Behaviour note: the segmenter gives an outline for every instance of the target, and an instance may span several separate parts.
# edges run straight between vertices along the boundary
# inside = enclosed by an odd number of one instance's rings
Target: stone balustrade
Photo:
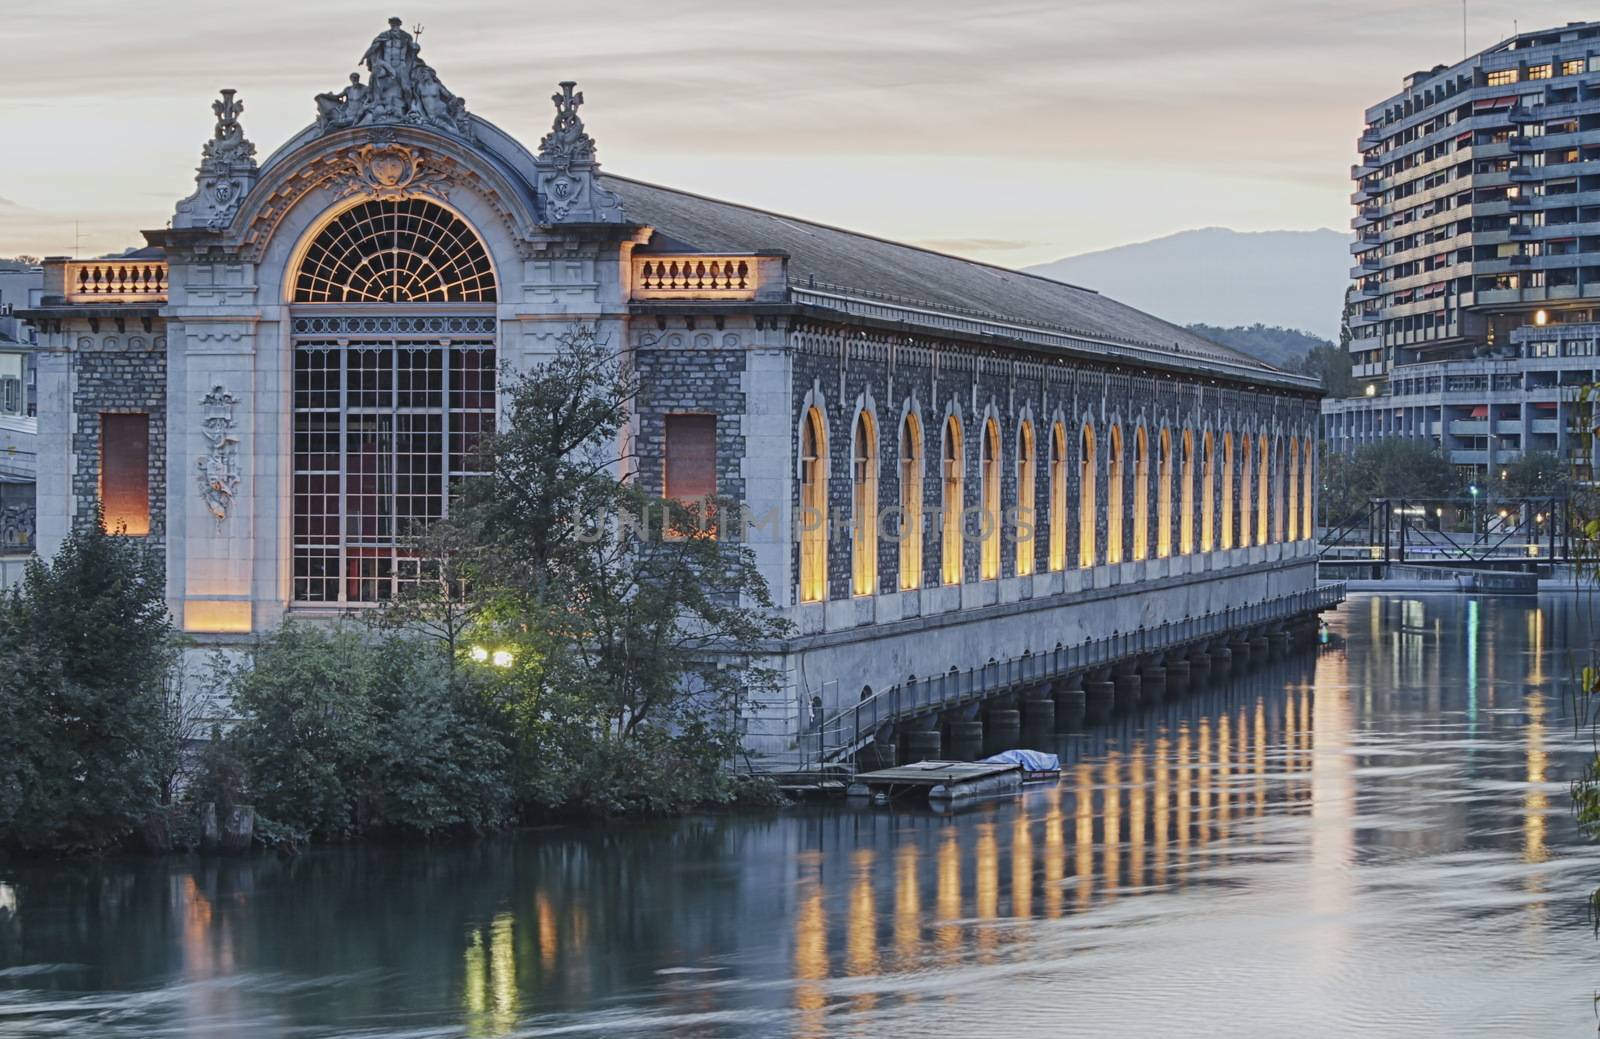
[[[686,255],[650,255],[633,257],[633,298],[642,300],[703,299],[746,300],[755,298],[758,286],[757,259],[752,256]]]
[[[130,302],[166,302],[168,286],[168,263],[163,260],[114,260],[68,261],[64,266],[66,299],[71,303]]]

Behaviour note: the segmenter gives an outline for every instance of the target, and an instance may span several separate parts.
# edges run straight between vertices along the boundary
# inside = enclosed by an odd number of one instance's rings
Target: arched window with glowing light
[[[946,420],[942,449],[941,569],[942,580],[945,585],[961,584],[964,578],[964,534],[963,529],[964,489],[963,440],[960,420],[953,415]]]
[[[1122,563],[1124,558],[1123,549],[1125,462],[1123,439],[1120,425],[1114,423],[1110,428],[1107,457],[1106,562],[1113,565]]]
[[[1098,473],[1096,437],[1092,423],[1086,421],[1081,431],[1080,448],[1079,568],[1091,568],[1098,564],[1097,528],[1098,520],[1096,481]]]
[[[1049,567],[1052,572],[1065,570],[1067,553],[1067,470],[1065,429],[1064,424],[1058,421],[1052,426],[1049,467]]]
[[[1003,526],[1003,511],[1001,507],[1001,457],[1000,436],[997,423],[992,419],[985,420],[980,455],[980,515],[977,533],[980,539],[980,580],[993,580],[999,578],[1001,553],[1001,533]]]
[[[1253,499],[1252,488],[1252,475],[1253,439],[1247,432],[1240,436],[1240,453],[1238,507],[1238,547],[1250,547],[1253,530],[1251,515]]]
[[[1299,541],[1300,491],[1299,471],[1300,455],[1298,439],[1291,437],[1289,443],[1288,472],[1286,482],[1288,490],[1288,500],[1286,512],[1287,520],[1287,539],[1291,541]],[[1282,522],[1280,523],[1280,538],[1284,538]]]
[[[902,423],[899,460],[900,524],[898,547],[899,553],[899,586],[903,591],[921,587],[923,560],[923,441],[920,421],[914,413],[908,413]]]
[[[1264,433],[1257,436],[1257,462],[1258,466],[1257,483],[1257,544],[1263,545],[1268,544],[1270,515],[1269,509],[1271,478],[1270,452],[1267,438]]]
[[[1303,516],[1302,537],[1307,540],[1315,538],[1315,514],[1314,510],[1315,498],[1314,464],[1315,458],[1311,438],[1305,438],[1302,443],[1303,470],[1302,509]]]
[[[431,524],[448,516],[453,488],[483,470],[477,443],[493,429],[497,410],[496,275],[488,250],[475,230],[451,210],[431,200],[363,201],[335,213],[312,232],[289,279],[292,346],[291,577],[294,602],[345,605],[389,601],[424,579],[427,567],[413,546]]]
[[[800,450],[801,482],[801,514],[799,518],[800,562],[800,601],[807,603],[823,601],[827,597],[828,471],[826,432],[820,410],[814,406],[808,408],[802,421]]]
[[[875,594],[877,580],[878,456],[875,419],[864,409],[857,417],[854,433],[852,477],[852,590],[854,595],[861,596]]]
[[[1173,445],[1170,429],[1163,427],[1158,437],[1157,494],[1157,526],[1156,553],[1158,558],[1168,558],[1172,553],[1172,520],[1174,473]]]
[[[1150,467],[1148,439],[1145,427],[1141,425],[1136,428],[1135,441],[1133,510],[1132,557],[1135,561],[1146,559],[1149,554],[1148,532],[1150,523],[1149,504]]]
[[[1180,492],[1181,515],[1179,525],[1180,553],[1186,555],[1195,552],[1194,524],[1195,456],[1195,441],[1193,431],[1185,428],[1182,433],[1182,460]]]
[[[1034,427],[1032,422],[1025,420],[1019,425],[1017,447],[1017,499],[1015,521],[1015,535],[1016,551],[1015,572],[1017,576],[1032,575],[1036,565],[1035,548],[1036,540],[1034,532],[1036,523],[1035,502],[1036,467]]]
[[[1206,430],[1203,437],[1202,454],[1202,473],[1200,551],[1209,553],[1215,548],[1215,517],[1217,508],[1216,491],[1216,474],[1215,439],[1212,430]]]

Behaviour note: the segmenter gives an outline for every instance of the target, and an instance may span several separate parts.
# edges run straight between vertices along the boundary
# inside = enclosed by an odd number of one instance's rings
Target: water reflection
[[[0,1033],[214,1036],[448,1034],[921,1035],[976,1033],[1058,1034],[1065,1007],[1081,1029],[1109,1034],[1302,1034],[1309,1020],[1331,1034],[1535,1033],[1585,1024],[1593,952],[1581,899],[1600,868],[1600,854],[1574,834],[1562,786],[1586,747],[1563,713],[1563,650],[1589,635],[1571,602],[1376,597],[1351,603],[1331,622],[1339,648],[1287,662],[1054,747],[1065,758],[1062,782],[956,815],[819,806],[759,818],[703,818],[650,826],[532,834],[470,848],[399,852],[369,847],[232,863],[132,862],[0,873]]]

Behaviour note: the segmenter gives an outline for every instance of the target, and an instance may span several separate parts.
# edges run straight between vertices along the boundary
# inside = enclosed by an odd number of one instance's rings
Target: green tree
[[[1350,397],[1354,392],[1354,381],[1351,374],[1352,367],[1349,352],[1337,346],[1324,345],[1312,348],[1300,363],[1299,370],[1320,380],[1326,393],[1335,398]]]
[[[1559,498],[1568,496],[1573,484],[1570,468],[1551,452],[1532,451],[1503,466],[1501,471],[1491,483],[1494,495],[1499,498]]]
[[[176,753],[167,719],[169,680],[175,661],[174,633],[164,599],[164,569],[158,557],[128,537],[103,533],[98,524],[69,536],[53,561],[31,560],[21,584],[0,604],[0,844],[31,851],[80,852],[107,848],[127,838],[158,805]]]
[[[1414,438],[1390,437],[1361,447],[1348,457],[1325,455],[1322,470],[1326,508],[1332,524],[1346,522],[1364,512],[1370,499],[1417,499],[1453,497],[1461,491],[1460,482],[1454,469],[1438,449],[1428,441]]]

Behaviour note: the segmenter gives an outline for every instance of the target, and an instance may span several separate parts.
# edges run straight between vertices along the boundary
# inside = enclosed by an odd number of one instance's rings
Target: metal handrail
[[[1112,635],[1037,654],[1029,654],[923,679],[915,678],[876,693],[827,717],[801,739],[815,745],[817,762],[836,760],[865,746],[879,728],[919,714],[929,713],[993,696],[1006,689],[1035,684],[1146,653],[1168,650],[1230,631],[1332,607],[1345,599],[1345,583],[1333,582],[1295,594],[1184,620]]]

